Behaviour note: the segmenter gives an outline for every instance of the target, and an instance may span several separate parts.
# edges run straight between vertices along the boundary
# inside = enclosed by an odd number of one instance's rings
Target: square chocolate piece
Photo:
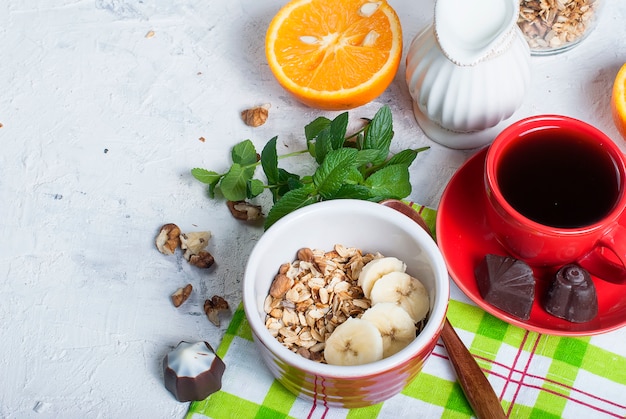
[[[476,268],[475,272],[478,288],[483,299],[495,307],[523,320],[529,320],[535,294],[535,278],[529,265],[522,261],[511,257],[488,254]]]

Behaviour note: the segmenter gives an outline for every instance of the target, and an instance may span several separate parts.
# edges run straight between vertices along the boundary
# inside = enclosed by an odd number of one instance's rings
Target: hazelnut
[[[295,281],[284,274],[278,274],[274,279],[271,285],[269,293],[272,297],[277,298],[281,297],[290,289],[291,289]]]
[[[282,274],[286,274],[289,270],[291,266],[291,264],[289,263],[283,263],[279,268],[279,273]]]
[[[266,121],[268,117],[270,105],[266,103],[265,105],[259,106],[242,111],[241,114],[242,119],[246,125],[253,127],[257,127],[263,125]]]
[[[297,259],[301,261],[309,262],[310,263],[314,262],[314,256],[312,250],[309,248],[302,248],[298,250],[297,255]]]
[[[172,255],[180,244],[180,230],[177,224],[169,223],[162,226],[155,240],[157,249],[162,253],[168,255]]]

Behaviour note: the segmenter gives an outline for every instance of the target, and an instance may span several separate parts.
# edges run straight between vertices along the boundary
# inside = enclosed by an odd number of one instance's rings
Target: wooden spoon
[[[480,419],[506,418],[499,400],[486,377],[449,322],[446,317],[442,330],[441,337],[445,346],[461,387],[476,416]],[[428,226],[419,214],[402,201],[393,199],[380,201],[381,204],[396,210],[409,217],[430,233]]]

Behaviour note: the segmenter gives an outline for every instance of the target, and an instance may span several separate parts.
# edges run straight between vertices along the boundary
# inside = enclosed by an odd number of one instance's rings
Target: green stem
[[[301,151],[297,151],[290,153],[285,154],[278,156],[278,158],[279,160],[283,158],[291,157],[299,155],[308,153],[308,150],[299,150]]]
[[[365,131],[365,130],[369,124],[368,122],[368,124],[354,133],[346,137],[345,140],[348,141],[353,138],[357,137],[360,134]]]
[[[292,157],[303,154],[308,153],[308,150],[300,150],[302,151],[298,151],[278,156],[277,155],[278,160],[282,159],[283,158]],[[257,162],[249,164],[241,167],[245,168],[254,168],[258,167],[261,163],[261,161],[256,161]],[[220,176],[223,176],[227,173],[225,173]]]

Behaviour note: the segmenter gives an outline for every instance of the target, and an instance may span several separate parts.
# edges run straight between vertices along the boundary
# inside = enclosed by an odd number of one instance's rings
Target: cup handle
[[[604,236],[600,240],[590,252],[578,260],[578,264],[593,275],[603,280],[618,284],[626,282],[626,228],[619,224]]]

